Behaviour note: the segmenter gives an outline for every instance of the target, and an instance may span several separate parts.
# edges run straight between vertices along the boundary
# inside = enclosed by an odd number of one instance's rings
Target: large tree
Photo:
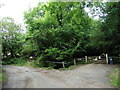
[[[4,17],[6,18],[2,18],[0,21],[1,21],[1,27],[0,25],[1,31],[2,36],[1,34],[2,38],[2,45],[3,59],[6,58],[11,57],[9,58],[13,58],[19,55],[21,50],[20,47],[21,47],[21,43],[20,39],[21,41],[21,37],[20,37],[22,34],[21,26],[16,24],[15,23],[13,19],[8,17]]]
[[[78,55],[75,54],[79,52],[79,56],[83,56],[84,56],[85,50],[84,46],[85,46],[88,40],[88,38],[87,31],[88,31],[91,24],[91,20],[87,14],[84,10],[85,4],[84,2],[61,2],[60,3],[56,2],[50,2],[46,4],[41,3],[36,7],[32,9],[29,10],[29,12],[25,12],[25,21],[27,25],[28,32],[28,36],[27,40],[32,42],[33,46],[38,46],[38,50],[35,50],[35,52],[31,52],[34,56],[37,52],[38,55],[37,56],[41,55],[42,59],[46,60],[69,61],[73,59],[73,57],[78,57]],[[43,57],[44,55],[44,59]]]

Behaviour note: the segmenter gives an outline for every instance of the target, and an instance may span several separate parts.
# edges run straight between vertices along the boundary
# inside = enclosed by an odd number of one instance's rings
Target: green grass
[[[61,68],[58,70],[72,70],[80,67],[89,63],[80,63],[82,64],[72,65],[67,68]]]
[[[5,82],[7,77],[6,76],[5,70],[4,72],[3,69],[1,73],[0,71],[0,83],[4,83]]]
[[[42,69],[49,70],[53,69],[55,68],[49,67],[42,67]]]
[[[22,66],[33,67],[34,68],[38,66],[35,66],[34,62],[32,61],[30,62],[19,63],[13,64],[9,64],[11,65]]]
[[[119,78],[120,72],[120,68],[116,68],[109,76],[111,80],[111,84],[113,87],[117,87],[118,88],[119,87],[120,89],[120,76]]]
[[[10,65],[22,66],[30,67],[35,68],[41,68],[35,64],[34,61],[29,61],[31,62],[27,62],[23,64],[24,63],[20,64],[19,63],[17,64],[12,64]],[[50,69],[54,69],[51,67],[40,67],[43,69],[49,70]]]
[[[0,71],[0,84],[2,81],[2,73]]]

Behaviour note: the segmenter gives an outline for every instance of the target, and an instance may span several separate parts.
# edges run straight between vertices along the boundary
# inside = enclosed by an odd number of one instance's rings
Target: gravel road
[[[115,65],[97,64],[88,64],[86,65],[85,65],[73,70],[65,70],[61,71],[55,70],[44,70],[40,68],[34,68],[19,66],[15,66],[7,65],[3,67],[6,70],[8,78],[7,77],[7,81],[5,85],[3,85],[3,88],[113,88],[110,85],[110,78],[109,80],[108,75],[114,68],[119,67]]]

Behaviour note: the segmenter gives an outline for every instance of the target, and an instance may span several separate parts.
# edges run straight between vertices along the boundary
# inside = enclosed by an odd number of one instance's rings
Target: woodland
[[[39,67],[59,67],[59,65],[52,63],[48,63],[45,61],[66,62],[71,62],[76,58],[81,58],[87,56],[95,56],[103,54],[101,53],[106,53],[110,56],[120,56],[120,21],[119,23],[120,17],[120,2],[103,2],[105,3],[99,2],[49,2],[45,3],[39,3],[36,7],[32,8],[31,8],[27,11],[24,12],[24,22],[26,26],[25,28],[21,28],[23,27],[15,22],[11,17],[5,17],[1,19],[0,20],[2,24],[0,25],[1,35],[1,44],[0,46],[1,50],[0,54],[2,58],[3,64],[20,64],[22,65],[28,62],[30,62],[34,64],[34,66]],[[86,11],[85,8],[89,9],[89,12]],[[99,18],[95,19],[96,15]],[[23,31],[26,30],[26,32]]]

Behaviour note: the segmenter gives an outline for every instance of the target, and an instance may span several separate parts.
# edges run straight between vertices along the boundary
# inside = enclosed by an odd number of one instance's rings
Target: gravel
[[[109,73],[112,72],[113,69],[118,67],[117,65],[99,64],[89,64],[82,66],[76,69],[70,70],[65,70],[61,71],[55,70],[46,70],[39,68],[33,68],[20,66],[16,66],[6,65],[2,67],[6,70],[8,78],[7,77],[7,81],[5,85],[3,85],[3,88],[112,88],[110,84],[110,79],[108,77]]]

